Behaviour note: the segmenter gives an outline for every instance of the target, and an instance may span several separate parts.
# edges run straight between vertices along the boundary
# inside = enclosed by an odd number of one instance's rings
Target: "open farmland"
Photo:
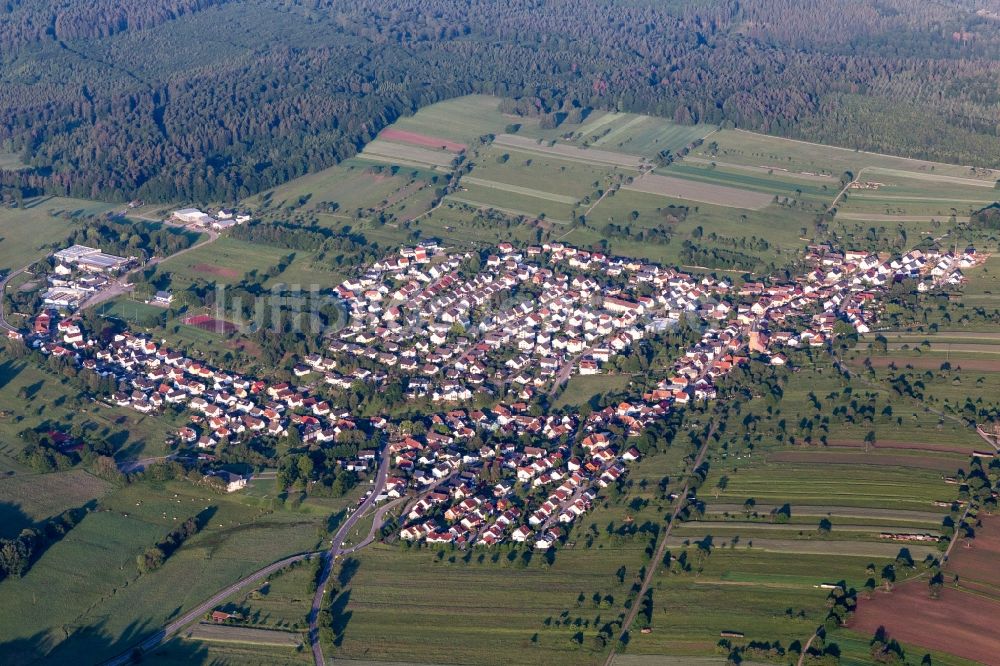
[[[526,187],[466,176],[462,182],[467,185],[475,185],[508,193],[520,195],[568,205],[576,205],[577,199],[571,196],[551,193]]]
[[[49,252],[48,247],[63,242],[81,218],[113,210],[113,205],[75,199],[56,197],[41,197],[27,200],[22,208],[10,208],[0,205],[0,273],[20,268],[28,263],[44,257]]]
[[[351,220],[354,210],[380,206],[383,201],[388,201],[413,182],[426,183],[433,175],[421,168],[410,168],[395,170],[388,166],[370,163],[355,157],[336,166],[292,180],[270,191],[249,200],[264,215],[285,219],[289,208],[315,213],[322,222],[338,228]],[[335,204],[335,212],[329,212]]]
[[[851,630],[867,637],[872,635],[879,627],[885,627],[889,636],[902,642],[934,650],[940,650],[983,664],[993,663],[1000,649],[1000,636],[996,632],[994,619],[1000,610],[1000,601],[948,586],[941,590],[939,599],[930,599],[926,583],[923,579],[897,585],[891,593],[876,592],[871,600],[862,600],[857,613],[848,626]]]
[[[186,639],[255,645],[287,647],[294,648],[303,644],[302,635],[298,633],[241,626],[233,626],[204,623],[199,623],[183,633],[182,637]]]
[[[639,115],[613,124],[608,132],[594,141],[592,145],[640,155],[653,155],[665,150],[675,152],[697,140],[708,136],[716,129],[712,125],[680,125],[661,118]],[[589,133],[583,133],[585,139]]]
[[[382,139],[376,139],[366,145],[359,158],[393,164],[435,167],[446,170],[450,168],[455,157],[453,153],[443,150],[433,150],[415,145],[393,142]]]
[[[452,141],[438,137],[403,130],[394,128],[390,128],[380,133],[379,137],[387,141],[409,144],[428,148],[444,150],[455,153],[463,152],[467,148],[466,144]]]
[[[44,474],[25,473],[0,478],[0,496],[3,500],[0,504],[0,538],[13,538],[24,528],[69,509],[81,507],[109,492],[112,488],[111,484],[80,469]]]
[[[206,489],[183,481],[165,484],[132,484],[103,497],[98,511],[90,514],[60,541],[49,548],[23,579],[0,582],[0,638],[12,651],[7,655],[20,659],[46,657],[59,662],[86,651],[96,662],[106,659],[160,627],[167,619],[196,604],[250,572],[290,554],[315,548],[318,526],[325,524],[326,515],[307,511],[278,511],[258,505],[252,497],[219,496]],[[139,575],[134,557],[157,541],[182,520],[205,511],[208,521],[202,531],[190,539],[156,571]],[[80,627],[81,631],[62,632],[62,627]],[[103,577],[92,576],[93,571],[107,572]]]
[[[793,516],[797,505],[820,507],[828,505],[840,506],[877,507],[924,511],[931,511],[935,501],[950,500],[953,493],[944,483],[940,471],[874,466],[867,468],[855,465],[776,463],[742,468],[735,471],[726,470],[728,485],[718,496],[722,501],[741,503],[750,498],[766,504],[790,504]]]
[[[738,189],[767,194],[782,201],[795,201],[811,206],[815,211],[824,210],[839,190],[839,183],[816,182],[802,182],[790,178],[781,173],[762,174],[752,173],[740,169],[696,164],[685,160],[657,169],[655,173],[671,177],[712,184],[727,186]]]
[[[515,118],[506,116],[499,111],[499,98],[485,95],[470,95],[446,100],[420,109],[415,115],[399,118],[392,128],[400,130],[425,134],[467,144],[484,135],[497,132],[510,123],[518,123],[524,126],[537,126],[537,120]]]
[[[763,209],[771,203],[773,196],[767,194],[725,186],[656,174],[644,174],[623,187],[624,189],[723,206],[756,210]]]
[[[720,663],[716,648],[721,632],[738,632],[745,635],[745,639],[733,639],[735,645],[753,641],[779,641],[786,648],[796,641],[803,645],[828,612],[827,592],[819,585],[844,580],[849,587],[861,588],[867,575],[865,569],[871,558],[854,556],[830,550],[818,553],[767,552],[763,549],[740,546],[717,547],[698,561],[697,571],[681,572],[675,564],[671,569],[664,567],[657,573],[652,589],[653,611],[649,633],[632,632],[627,656],[615,659],[615,664],[702,663],[697,659],[713,655],[707,663]],[[670,556],[677,558],[685,554],[690,562],[697,548],[678,546],[670,549]],[[842,645],[843,630],[829,636],[829,641]],[[679,661],[658,661],[664,653],[677,657]]]
[[[987,169],[974,169],[967,167],[856,150],[849,148],[813,143],[751,132],[744,130],[720,130],[693,154],[709,159],[718,158],[724,161],[748,165],[830,175],[838,177],[846,170],[856,174],[864,167],[876,167],[907,172],[930,173],[994,182],[1000,177],[1000,172]]]
[[[644,162],[643,158],[606,150],[583,148],[570,145],[543,141],[510,134],[499,134],[494,141],[494,145],[522,152],[558,157],[564,159],[588,164],[620,167],[638,170]]]

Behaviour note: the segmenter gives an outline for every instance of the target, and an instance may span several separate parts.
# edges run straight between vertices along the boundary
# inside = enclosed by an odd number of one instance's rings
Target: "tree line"
[[[0,51],[20,65],[0,74],[0,151],[18,154],[28,168],[0,171],[0,189],[119,200],[235,200],[350,157],[385,126],[423,106],[458,94],[483,93],[509,98],[503,109],[553,126],[581,122],[590,108],[654,113],[682,123],[722,123],[778,134],[948,161],[997,165],[1000,119],[993,66],[1000,26],[960,6],[889,0],[876,7],[840,0],[832,7],[798,0],[713,0],[698,4],[583,0],[577,3],[422,0],[250,0],[236,4],[225,0],[41,1],[10,0],[0,7]]]

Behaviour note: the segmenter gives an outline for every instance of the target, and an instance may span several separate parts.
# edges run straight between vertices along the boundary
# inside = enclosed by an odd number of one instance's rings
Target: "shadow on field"
[[[39,632],[30,637],[0,643],[0,653],[3,657],[3,663],[16,664],[38,663],[45,664],[101,664],[120,655],[129,655],[124,664],[134,664],[146,661],[158,663],[182,663],[195,664],[208,662],[208,651],[200,643],[175,639],[145,654],[136,646],[144,640],[162,629],[158,626],[152,626],[148,623],[133,622],[117,637],[110,636],[103,621],[93,625],[77,628],[63,641],[54,646],[49,632]]]
[[[352,617],[352,613],[346,610],[350,600],[351,590],[345,590],[333,600],[330,606],[330,610],[332,615],[332,628],[335,638],[332,645],[339,648],[342,644],[344,633]]]
[[[0,538],[8,539],[17,537],[23,529],[34,526],[34,521],[22,510],[20,505],[9,501],[4,501],[0,503]]]
[[[344,520],[347,514],[346,510],[341,510],[330,515],[327,521],[327,532],[333,535]]]
[[[0,502],[0,538],[13,540],[18,538],[25,529],[34,531],[23,539],[29,545],[22,548],[26,565],[22,575],[42,557],[47,550],[59,542],[82,520],[85,515],[96,508],[97,500],[91,500],[81,506],[68,509],[58,514],[36,522],[21,509],[20,505],[9,501]]]
[[[347,587],[357,572],[360,566],[360,562],[354,558],[347,558],[342,562],[337,579],[339,584],[342,588]]]
[[[8,384],[19,375],[26,365],[23,363],[16,363],[12,360],[8,360],[1,364],[0,365],[0,390]]]

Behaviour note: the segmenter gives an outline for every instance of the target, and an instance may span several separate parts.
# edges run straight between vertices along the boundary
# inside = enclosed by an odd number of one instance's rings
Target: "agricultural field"
[[[67,237],[79,220],[91,215],[98,215],[114,209],[113,205],[96,202],[57,197],[40,197],[26,200],[22,208],[0,207],[0,273],[20,268],[31,261],[43,258],[55,244],[59,244]]]
[[[459,143],[469,144],[484,135],[501,131],[508,123],[521,123],[524,130],[529,126],[537,126],[537,120],[529,120],[505,116],[499,110],[499,98],[482,95],[471,95],[443,101],[423,108],[413,115],[400,118],[393,124],[392,129],[439,137]]]
[[[5,498],[0,505],[0,538],[14,538],[23,529],[72,508],[79,508],[111,491],[111,485],[83,470],[75,469],[67,471],[43,474],[22,473],[0,478],[0,497]]]
[[[640,176],[630,184],[623,186],[624,190],[637,191],[675,199],[682,199],[733,208],[740,208],[752,210],[759,210],[769,205],[772,201],[772,196],[765,193],[747,191],[742,189],[652,173]]]
[[[579,163],[615,167],[637,171],[645,162],[644,158],[612,151],[579,147],[551,141],[533,140],[527,137],[508,134],[500,134],[493,140],[493,145],[506,150],[514,150],[523,153],[554,157]]]
[[[157,267],[157,274],[169,273],[172,286],[176,289],[180,289],[197,280],[201,280],[223,284],[234,284],[240,282],[246,274],[254,271],[261,273],[276,265],[292,251],[260,244],[223,237],[212,243],[184,254],[180,257],[162,262]]]
[[[676,152],[695,141],[711,135],[717,128],[709,125],[680,125],[664,119],[645,115],[625,114],[607,114],[616,116],[612,121],[604,123],[599,127],[581,127],[579,134],[594,147],[605,148],[638,155],[653,155],[665,150]],[[597,139],[589,141],[595,135]]]
[[[247,204],[256,208],[260,215],[282,219],[288,210],[300,211],[315,214],[322,225],[339,228],[356,220],[354,211],[378,206],[400,197],[412,183],[426,184],[436,177],[432,172],[418,168],[395,168],[382,164],[377,164],[358,158],[353,158],[330,168],[298,178],[248,200]],[[332,204],[336,205],[331,213]]]
[[[435,169],[445,172],[449,171],[455,158],[455,154],[447,150],[436,150],[419,146],[412,143],[396,142],[378,138],[366,144],[360,156],[361,159],[377,162],[406,166],[412,166]]]
[[[261,504],[253,497],[221,496],[186,482],[158,484],[146,482],[120,488],[100,499],[99,506],[61,540],[49,548],[23,579],[0,582],[0,639],[17,659],[45,656],[57,661],[85,652],[96,661],[106,659],[158,628],[167,620],[248,573],[288,555],[315,548],[328,514],[307,509],[275,510],[270,502]],[[207,525],[171,556],[159,570],[139,575],[134,557],[169,532],[180,521],[206,511]],[[107,572],[99,578],[90,574],[95,571]]]
[[[945,583],[937,599],[930,599],[926,581],[916,580],[898,586],[889,593],[877,593],[869,600],[862,600],[857,614],[849,626],[851,630],[865,636],[870,635],[880,626],[884,626],[891,636],[901,641],[936,650],[945,650],[962,658],[979,663],[991,663],[1000,648],[1000,641],[990,621],[1000,609],[1000,583],[995,564],[1000,551],[1000,520],[995,516],[981,517],[982,526],[975,539],[960,541],[944,569]]]
[[[865,167],[971,179],[993,184],[1000,176],[1000,172],[895,156],[766,135],[737,129],[715,132],[694,154],[705,159],[716,159],[732,163],[800,173],[834,176],[839,179],[844,170],[857,174]]]
[[[291,566],[272,576],[264,583],[253,589],[248,589],[233,602],[247,620],[248,625],[261,628],[296,632],[307,628],[307,616],[310,609],[314,590],[315,571],[311,561]]]
[[[302,645],[303,641],[301,634],[293,632],[238,626],[219,625],[207,623],[199,623],[186,631],[182,634],[183,638],[191,640],[266,646],[287,647],[295,648]]]
[[[996,399],[1000,392],[1000,339],[995,332],[943,331],[927,334],[885,333],[885,350],[858,350],[850,361],[855,368],[901,395],[923,402],[950,422],[961,422],[966,419],[976,422],[986,421],[1000,414],[1000,402]]]

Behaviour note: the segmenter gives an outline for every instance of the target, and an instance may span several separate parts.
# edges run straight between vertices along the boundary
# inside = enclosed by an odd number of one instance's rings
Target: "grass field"
[[[42,197],[25,201],[24,207],[17,209],[0,207],[0,272],[20,268],[30,262],[44,257],[48,252],[48,247],[64,240],[81,218],[102,213],[114,208],[111,204],[56,197]]]
[[[436,168],[449,169],[456,155],[448,151],[426,148],[404,143],[399,143],[382,139],[375,139],[367,144],[361,154],[361,158],[378,161],[384,161],[391,164],[410,165],[416,165],[428,168]]]
[[[248,590],[235,603],[242,609],[250,624],[261,627],[296,631],[307,627],[307,615],[311,607],[314,586],[313,579],[314,574],[312,566],[307,563],[286,569],[271,577],[269,581],[253,590]]]
[[[628,386],[631,378],[626,375],[581,375],[573,375],[554,403],[554,407],[558,408],[566,406],[578,406],[588,403],[592,398],[609,392],[625,390]]]
[[[252,645],[287,647],[295,648],[304,644],[301,634],[292,632],[237,626],[221,625],[206,623],[199,623],[182,634],[185,639]]]
[[[169,273],[171,281],[178,288],[182,288],[198,279],[223,284],[233,284],[239,282],[250,271],[264,271],[278,264],[281,258],[287,256],[291,251],[259,244],[223,237],[214,242],[185,254],[178,258],[165,261],[157,266],[157,273]]]
[[[89,401],[78,402],[77,389],[29,363],[9,360],[0,364],[0,404],[3,410],[0,414],[0,470],[24,470],[23,466],[14,459],[23,445],[18,433],[27,428],[41,426],[68,432],[73,425],[79,425],[92,436],[108,440],[118,448],[118,455],[125,458],[163,454],[165,436],[180,426],[171,419],[153,415],[143,415],[134,411]]]
[[[701,139],[711,134],[716,129],[709,125],[678,125],[662,118],[640,115],[625,114],[625,117],[610,125],[610,131],[594,141],[592,145],[628,153],[651,156],[665,150],[675,152],[696,140]],[[584,138],[594,132],[584,133]]]
[[[167,620],[248,573],[292,553],[314,548],[318,540],[318,528],[326,523],[327,515],[309,509],[276,511],[252,497],[214,495],[197,486],[179,482],[160,485],[145,483],[123,487],[101,498],[101,510],[90,514],[59,543],[51,547],[22,580],[0,582],[0,641],[5,642],[8,655],[42,655],[57,661],[85,652],[96,661],[104,660],[163,624]],[[139,576],[134,556],[161,538],[180,521],[207,509],[210,517],[203,531],[190,539],[157,571]],[[94,577],[94,571],[106,572]]]
[[[657,174],[645,174],[622,188],[677,199],[684,199],[697,202],[736,208],[759,210],[769,205],[773,197],[767,193],[754,192],[738,188]]]
[[[81,507],[91,501],[101,497],[112,490],[110,484],[80,469],[43,474],[26,473],[0,478],[0,538],[13,538],[24,528],[58,514],[68,509]]]
[[[1000,175],[997,171],[981,170],[975,173],[967,167],[860,151],[848,148],[817,144],[754,133],[743,130],[723,130],[714,134],[695,154],[708,159],[717,158],[728,162],[801,172],[825,174],[839,177],[845,170],[857,174],[863,167],[874,167],[899,171],[931,174],[995,182]],[[710,154],[711,143],[717,144],[716,155]]]
[[[537,121],[509,118],[498,111],[499,98],[482,95],[470,95],[441,102],[421,109],[414,116],[402,117],[392,126],[397,129],[436,136],[464,143],[468,143],[486,134],[495,133],[509,123],[516,122],[525,125],[538,125]]]

